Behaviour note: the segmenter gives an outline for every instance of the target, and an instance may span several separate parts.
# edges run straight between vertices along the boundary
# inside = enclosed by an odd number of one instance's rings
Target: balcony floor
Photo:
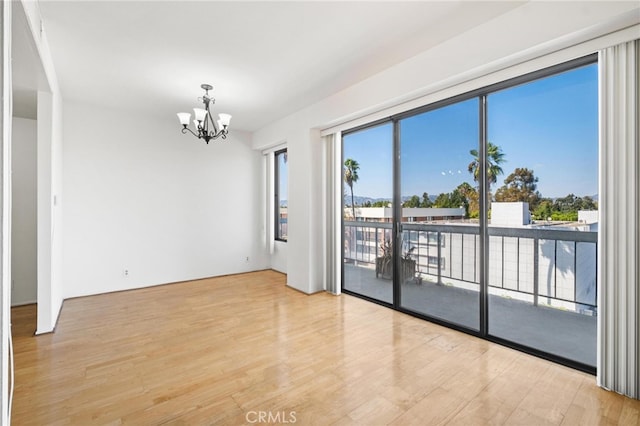
[[[489,301],[489,331],[490,335],[511,341],[592,366],[596,366],[596,335],[597,317],[544,306],[538,306],[522,301],[490,294]],[[403,308],[460,325],[478,331],[479,313],[479,292],[447,285],[440,285],[424,280],[421,285],[409,280],[401,286],[401,304]],[[392,284],[389,280],[376,278],[374,269],[367,267],[344,264],[344,285],[347,290],[392,304]]]

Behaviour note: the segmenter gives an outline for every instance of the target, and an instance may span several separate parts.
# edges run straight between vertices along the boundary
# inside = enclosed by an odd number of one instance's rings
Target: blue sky
[[[279,181],[279,194],[280,200],[285,201],[283,200],[288,200],[288,161],[284,161],[284,155],[280,155],[276,157],[278,161]]]
[[[492,189],[496,190],[516,167],[528,167],[539,178],[538,189],[544,197],[556,198],[571,193],[582,196],[597,194],[598,152],[597,82],[597,65],[594,64],[491,94],[488,98],[488,140],[502,148],[506,161],[501,165],[504,171]],[[463,181],[476,185],[467,169],[472,157],[468,151],[478,146],[478,98],[469,100],[405,119],[400,122],[401,146],[401,183],[403,196],[450,192]],[[392,124],[380,126],[344,136],[344,158],[353,158],[360,164],[359,180],[354,186],[354,195],[376,198],[392,198]]]

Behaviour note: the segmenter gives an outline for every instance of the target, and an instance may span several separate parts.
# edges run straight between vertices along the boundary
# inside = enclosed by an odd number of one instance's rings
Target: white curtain
[[[2,1],[0,5],[0,237],[0,342],[0,424],[9,424],[11,415],[11,402],[13,391],[13,357],[11,348],[10,315],[11,287],[11,257],[10,252],[11,242],[10,238],[11,232],[10,214],[11,210],[11,158],[12,88],[11,57],[12,12],[13,2]]]
[[[636,399],[640,398],[640,226],[639,218],[640,158],[639,134],[640,64],[640,39],[601,50],[600,55],[600,184],[599,194],[600,222],[598,251],[599,290],[598,343],[598,385]]]
[[[341,225],[341,203],[342,185],[341,142],[340,133],[323,136],[323,190],[324,210],[323,214],[324,240],[324,259],[323,272],[324,289],[328,292],[338,295],[341,291]]]
[[[275,182],[274,165],[274,151],[268,151],[270,152],[263,153],[265,177],[264,181],[267,183],[266,192],[266,199],[265,201],[266,211],[263,216],[266,222],[265,225],[265,241],[270,253],[268,254],[273,255],[275,246],[274,235],[275,237],[275,186],[277,183]]]

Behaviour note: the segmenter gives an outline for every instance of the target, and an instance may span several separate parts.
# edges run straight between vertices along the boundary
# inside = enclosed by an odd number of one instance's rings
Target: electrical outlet
[[[247,256],[245,261],[248,263],[249,261],[249,256]]]
[[[128,277],[129,275],[129,271],[128,269],[124,269],[123,273],[124,277]]]

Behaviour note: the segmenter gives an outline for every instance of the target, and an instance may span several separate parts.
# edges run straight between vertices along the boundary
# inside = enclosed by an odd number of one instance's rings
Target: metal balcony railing
[[[489,227],[489,287],[509,297],[526,296],[535,305],[541,302],[587,313],[594,314],[597,308],[596,273],[597,232],[562,229]],[[412,247],[411,256],[416,262],[416,278],[479,290],[480,275],[479,266],[480,258],[479,227],[467,224],[402,223],[402,253],[406,254]],[[381,244],[392,237],[392,224],[383,222],[344,221],[344,261],[372,266],[381,255]]]

